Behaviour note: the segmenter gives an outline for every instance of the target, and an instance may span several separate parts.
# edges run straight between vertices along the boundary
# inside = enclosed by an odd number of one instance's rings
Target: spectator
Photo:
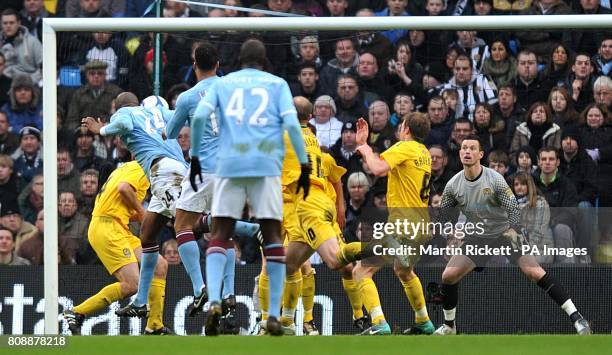
[[[178,247],[176,239],[169,239],[163,243],[161,252],[163,257],[165,258],[169,265],[177,265],[181,264],[180,256],[178,251]]]
[[[78,17],[82,18],[105,17],[111,17],[111,12],[110,3],[113,2],[120,8],[115,8],[118,13],[125,13],[125,0],[106,0],[104,5],[101,0],[66,0],[66,17]]]
[[[359,62],[359,58],[356,53],[355,46],[352,40],[344,38],[336,41],[335,46],[335,58],[331,60],[321,69],[320,76],[320,82],[323,92],[330,95],[334,94],[334,88],[338,87],[339,77],[341,74],[354,73]]]
[[[331,149],[331,154],[339,166],[343,167],[348,171],[342,177],[343,186],[347,186],[346,183],[349,175],[353,172],[361,171],[362,165],[360,156],[356,152],[357,145],[356,142],[356,133],[357,131],[355,122],[345,122],[342,127],[341,133],[341,137]]]
[[[585,109],[581,115],[581,137],[580,142],[582,146],[597,165],[598,172],[596,182],[598,189],[601,214],[599,218],[602,236],[611,231],[608,229],[612,224],[608,222],[612,220],[609,211],[612,206],[612,172],[612,127],[610,120],[609,112],[605,106],[597,104],[591,104]]]
[[[442,92],[446,89],[456,89],[459,94],[459,103],[455,115],[456,118],[467,117],[472,121],[476,104],[480,102],[485,102],[491,105],[497,103],[497,95],[495,85],[491,85],[485,76],[481,74],[475,74],[472,65],[472,60],[465,55],[459,55],[455,61],[454,66],[454,75],[449,82],[444,85],[441,90]]]
[[[297,52],[298,52],[295,56],[294,54],[293,62],[287,66],[287,80],[290,82],[294,82],[299,74],[306,64],[314,69],[317,73],[323,67],[323,62],[320,56],[320,50],[317,36],[306,36],[299,41]]]
[[[576,189],[571,181],[558,171],[559,163],[558,148],[545,146],[539,150],[538,159],[539,173],[534,178],[537,187],[543,194],[549,205],[553,210],[551,217],[550,225],[553,231],[553,235],[555,247],[567,249],[573,247],[574,243],[574,233],[572,228],[576,222],[575,208],[577,207],[578,199]],[[575,260],[573,256],[557,255],[554,262],[567,263],[573,263]]]
[[[425,141],[425,145],[430,146],[437,144],[440,145],[446,145],[451,133],[453,121],[449,114],[446,102],[441,96],[435,96],[430,99],[427,109],[428,116],[431,122],[431,129],[428,136]]]
[[[58,184],[58,191],[71,191],[75,197],[80,197],[80,173],[73,163],[69,149],[66,147],[59,147],[57,153],[57,162]]]
[[[477,31],[467,31],[464,30],[460,31],[456,31],[457,41],[450,45],[460,48],[472,61],[472,68],[475,73],[480,73],[486,59],[490,57],[489,47],[482,38],[476,37]]]
[[[506,140],[505,129],[505,125],[503,121],[493,115],[493,110],[491,106],[485,103],[478,103],[476,106],[474,118],[474,126],[476,133],[479,137],[484,153],[483,159],[486,160],[489,153],[494,150],[506,150],[508,144]]]
[[[377,63],[381,64],[386,63],[392,58],[394,50],[392,42],[380,32],[376,31],[359,31],[357,34],[357,43],[361,53],[367,52],[372,54],[376,57]],[[376,16],[372,10],[367,8],[362,8],[354,15],[357,17],[371,17]]]
[[[603,75],[610,76],[612,67],[612,35],[602,41],[598,49],[598,53],[592,57],[596,72],[599,75]]]
[[[608,77],[604,76],[600,76],[594,83],[593,91],[594,99],[595,103],[600,104],[606,106],[610,110],[612,107],[612,80]]]
[[[342,122],[355,122],[358,118],[367,116],[369,104],[378,99],[378,96],[368,92],[362,92],[355,77],[349,74],[343,74],[338,78],[337,85],[337,95],[336,106],[337,110],[336,117]]]
[[[598,47],[602,41],[612,36],[612,32],[608,29],[601,28],[594,30],[583,30],[573,29],[570,33],[570,43],[572,48],[577,52],[581,52],[588,53],[592,55],[597,52]],[[600,0],[579,0],[580,5],[578,9],[575,8],[575,14],[612,14],[612,10],[610,8],[601,6]]]
[[[517,69],[517,64],[516,60],[511,53],[507,42],[497,39],[492,42],[490,56],[485,58],[482,69],[483,74],[488,75],[495,83],[497,87],[511,82],[516,77]]]
[[[190,150],[190,126],[185,126],[183,127],[182,127],[177,138],[177,141],[179,144],[183,153],[183,155],[186,161],[190,160],[189,148]]]
[[[44,211],[41,211],[37,214],[35,232],[34,237],[27,239],[17,250],[17,254],[22,257],[30,261],[34,265],[44,265]],[[58,263],[61,265],[70,265],[76,263],[75,248],[73,241],[59,234],[58,239]]]
[[[332,98],[327,95],[325,95],[318,97],[314,104],[314,113],[313,118],[308,122],[316,127],[316,135],[320,145],[329,148],[335,144],[341,136],[342,124],[335,116],[336,112],[336,106]]]
[[[16,255],[15,248],[15,244],[14,235],[12,231],[4,227],[0,226],[0,265],[18,266],[23,265],[30,265],[29,261]]]
[[[387,7],[381,11],[375,13],[376,16],[411,16],[406,10],[408,4],[408,0],[387,0]],[[407,36],[409,30],[403,29],[397,29],[391,30],[384,31],[381,33],[395,45],[398,41],[400,39]]]
[[[16,177],[13,173],[13,166],[14,164],[12,160],[9,156],[0,154],[0,205],[10,203],[16,203],[19,190]]]
[[[455,173],[463,169],[461,163],[459,156],[459,151],[462,143],[465,138],[474,132],[474,128],[473,124],[470,120],[463,118],[459,118],[452,123],[452,126],[450,138],[446,143],[446,148],[448,160],[448,169],[454,173]]]
[[[0,53],[0,108],[10,101],[9,92],[11,85],[12,79],[6,76],[4,72],[6,67],[6,59],[1,50]]]
[[[22,242],[34,236],[36,232],[35,226],[26,221],[24,221],[21,215],[17,204],[13,202],[1,205],[0,208],[0,225],[10,230],[14,234],[15,249],[18,249]]]
[[[412,54],[409,41],[403,39],[398,42],[395,54],[395,58],[388,62],[388,80],[387,80],[396,92],[405,91],[415,95],[422,91],[422,83],[425,72],[422,66],[416,60]]]
[[[445,58],[446,51],[448,47],[448,43],[445,39],[444,32],[439,33],[437,37],[435,31],[428,31],[426,34],[424,31],[412,30],[409,33],[410,44],[413,55],[418,63],[425,67],[431,62]]]
[[[73,162],[78,172],[82,172],[88,169],[93,169],[97,170],[102,178],[103,184],[106,180],[106,179],[114,169],[108,161],[97,155],[96,149],[93,144],[94,140],[94,135],[85,128],[81,127],[78,127],[75,132],[75,149],[73,155]]]
[[[357,73],[361,90],[375,94],[387,102],[390,102],[393,98],[393,92],[383,79],[381,75],[379,75],[379,66],[376,58],[372,53],[364,52],[359,57],[359,63],[357,67]]]
[[[395,95],[393,103],[393,112],[390,118],[390,122],[395,129],[403,119],[404,116],[412,112],[414,112],[415,108],[414,103],[414,97],[405,92],[400,91]]]
[[[584,53],[578,53],[575,58],[571,68],[571,72],[564,84],[575,103],[576,111],[582,111],[593,99],[593,86],[596,78],[592,75],[593,71],[593,67],[591,61],[590,56]]]
[[[521,213],[521,225],[525,228],[529,238],[529,242],[531,246],[536,246],[541,252],[545,247],[548,248],[554,247],[553,237],[549,226],[550,222],[550,208],[545,198],[539,194],[532,177],[528,173],[520,172],[515,177],[512,185]],[[534,255],[538,263],[552,263],[554,260],[554,255]]]
[[[297,83],[295,82],[290,83],[290,88],[293,96],[303,96],[312,102],[323,94],[321,86],[319,83],[319,75],[315,65],[309,62],[305,62],[299,67],[297,77]]]
[[[7,115],[11,132],[19,132],[23,127],[28,126],[36,127],[37,129],[42,130],[42,104],[39,99],[39,91],[28,75],[17,75],[13,79],[9,93],[10,102],[5,104],[0,110],[4,111]]]
[[[446,151],[441,145],[435,144],[430,147],[429,150],[432,161],[431,169],[430,192],[430,196],[439,195],[441,196],[448,181],[454,176],[453,172],[447,169],[448,160]]]
[[[3,111],[0,111],[0,154],[4,154],[9,155],[13,154],[19,146],[19,139],[18,135],[14,133],[9,130],[10,127],[7,114]]]
[[[371,147],[381,152],[383,152],[394,144],[397,140],[394,129],[389,121],[390,113],[388,105],[383,101],[377,100],[370,105],[368,115],[368,121],[370,128],[368,142]]]
[[[505,151],[499,150],[492,150],[487,157],[487,163],[489,168],[494,170],[501,175],[502,175],[508,184],[511,185],[512,181],[509,176],[508,173],[510,169],[510,161],[508,156]]]
[[[511,160],[515,160],[519,148],[526,145],[530,146],[535,150],[539,151],[543,147],[551,147],[557,149],[561,149],[561,130],[559,126],[552,121],[552,115],[547,105],[543,102],[536,102],[531,107],[526,116],[526,122],[521,123],[517,128],[511,143],[510,152]]]
[[[536,54],[538,62],[544,62],[544,58],[551,50],[555,43],[560,42],[562,38],[567,38],[569,32],[555,31],[537,30],[539,31],[519,31],[515,32],[515,36],[519,41],[521,49],[532,51]],[[571,13],[569,6],[561,0],[541,0],[532,2],[531,7],[521,12],[522,15],[558,15]]]
[[[354,220],[358,219],[358,218],[364,210],[364,207],[368,206],[367,194],[370,188],[370,183],[365,173],[361,172],[353,172],[348,178],[347,187],[348,185],[348,194],[349,198],[347,203],[346,216],[346,222],[347,224]]]
[[[546,101],[551,88],[551,83],[543,79],[538,73],[537,67],[538,63],[536,55],[534,52],[527,50],[522,50],[518,55],[517,60],[518,64],[517,69],[517,76],[513,81],[513,86],[514,86],[518,104],[521,109],[526,110],[532,106],[535,102],[542,101]]]
[[[106,70],[108,66],[106,62],[98,60],[92,60],[85,65],[84,70],[86,74],[87,84],[78,89],[73,95],[69,107],[68,114],[64,123],[64,127],[72,132],[80,126],[82,118],[87,117],[99,118],[106,121],[110,118],[111,101],[123,90],[117,86],[106,81]]]
[[[15,161],[14,170],[21,182],[22,186],[27,184],[31,181],[33,176],[38,174],[42,174],[43,169],[43,165],[41,143],[41,133],[36,127],[23,127],[19,133],[20,141],[20,147],[15,151],[11,157]]]
[[[92,214],[97,193],[98,193],[99,181],[99,174],[97,170],[93,169],[87,169],[81,173],[80,178],[80,193],[81,197],[78,203],[79,207],[79,212],[85,216],[89,217]]]
[[[524,121],[524,115],[525,111],[517,104],[517,99],[514,88],[511,84],[500,85],[498,89],[499,95],[498,102],[493,107],[495,117],[504,121],[506,129],[506,142],[511,142],[518,125]]]
[[[170,88],[169,89],[167,94],[166,95],[166,99],[168,103],[171,110],[177,109],[176,108],[176,102],[180,94],[185,91],[192,87],[190,86],[192,85],[185,83],[181,83],[174,85]]]
[[[30,223],[35,223],[36,219],[37,213],[43,210],[44,204],[43,196],[44,188],[44,180],[42,175],[35,175],[32,179],[31,183],[26,186],[19,194],[18,201],[20,211],[24,220]]]
[[[346,16],[346,11],[348,7],[348,0],[327,0],[326,2],[327,14],[328,16],[335,17],[342,17]]]
[[[585,151],[581,144],[580,132],[576,126],[563,131],[562,138],[562,149],[563,153],[560,160],[559,171],[571,181],[572,181],[578,193],[578,215],[576,239],[576,246],[580,248],[587,248],[589,251],[589,255],[592,255],[592,246],[591,241],[595,219],[593,208],[597,194],[597,169],[595,164]]]
[[[47,18],[51,16],[45,8],[42,0],[24,0],[23,2],[24,8],[20,12],[21,19],[22,21],[22,25],[27,28],[30,34],[38,39],[42,44],[42,23],[43,18]]]
[[[516,172],[518,173],[523,172],[532,175],[537,169],[537,156],[535,151],[529,146],[524,146],[518,149],[516,161],[513,161],[517,169]]]
[[[543,75],[552,87],[553,86],[563,85],[567,78],[570,72],[570,62],[574,60],[570,58],[571,50],[565,44],[558,44],[553,48],[544,70]]]
[[[574,108],[574,103],[566,89],[562,87],[555,87],[551,90],[548,101],[548,104],[553,116],[553,122],[560,126],[562,130],[572,127],[577,127],[580,118],[579,115]]]
[[[114,34],[110,32],[93,32],[91,36],[93,43],[90,42],[80,55],[79,62],[84,64],[96,60],[107,63],[106,72],[106,81],[111,84],[114,84],[123,88],[128,88],[129,60],[129,55],[122,40],[119,38],[119,34]]]
[[[77,262],[80,264],[85,264],[89,261],[81,259],[81,256],[87,254],[88,243],[87,238],[87,230],[91,218],[77,212],[79,208],[77,200],[73,192],[60,190],[58,201],[58,215],[59,219],[58,224],[58,230],[59,234],[72,240],[77,247]]]
[[[40,41],[35,37],[30,34],[27,28],[21,25],[21,21],[18,13],[12,9],[8,9],[3,11],[1,16],[2,28],[0,35],[0,52],[2,52],[6,60],[4,74],[10,78],[14,78],[19,75],[26,75],[30,77],[33,82],[37,83],[42,80],[42,74],[41,70],[42,64],[42,46]]]

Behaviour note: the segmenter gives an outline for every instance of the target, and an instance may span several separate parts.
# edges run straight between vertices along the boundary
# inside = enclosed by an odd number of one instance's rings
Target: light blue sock
[[[259,224],[255,223],[251,223],[242,221],[237,221],[235,226],[235,230],[234,234],[239,237],[253,237],[255,233],[259,228]]]
[[[269,306],[268,310],[269,316],[273,316],[280,320],[281,300],[286,272],[286,268],[284,263],[280,263],[271,261],[268,261],[266,267],[267,272],[269,280]]]
[[[226,255],[218,252],[215,252],[207,254],[206,259],[206,276],[208,291],[209,301],[214,301],[221,302],[221,292],[222,284],[224,273],[225,266],[227,258]]]
[[[201,293],[201,290],[204,284],[201,268],[200,261],[200,252],[199,247],[196,241],[190,241],[182,244],[178,247],[178,251],[182,262],[186,271],[190,278],[192,283],[194,295],[198,297]]]
[[[139,283],[138,292],[134,301],[133,300],[133,305],[139,307],[147,303],[148,297],[149,292],[157,260],[159,254],[157,251],[150,253],[142,253],[140,271],[140,278]]]
[[[226,260],[223,281],[223,298],[234,294],[234,289],[235,267],[235,257],[236,253],[234,248],[229,248],[231,249],[226,249]]]

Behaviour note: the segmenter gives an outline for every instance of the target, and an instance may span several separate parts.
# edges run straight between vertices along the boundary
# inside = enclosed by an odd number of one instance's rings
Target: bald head
[[[306,98],[302,96],[296,96],[293,100],[298,116],[299,122],[308,122],[311,117],[313,110],[313,106],[311,102]]]
[[[264,44],[260,40],[254,39],[249,39],[242,44],[239,57],[241,66],[244,67],[255,67],[264,68],[267,63],[266,50]]]
[[[117,111],[121,108],[126,107],[134,107],[139,105],[139,101],[135,94],[134,94],[130,92],[122,92],[116,97],[115,102],[115,107]]]

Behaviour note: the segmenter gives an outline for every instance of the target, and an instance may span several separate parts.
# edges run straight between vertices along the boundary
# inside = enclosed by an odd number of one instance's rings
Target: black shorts
[[[497,238],[485,238],[474,236],[468,236],[464,238],[464,241],[460,248],[463,254],[475,263],[476,267],[475,271],[482,271],[492,257],[497,256],[493,251],[498,251],[497,255],[508,258],[513,264],[517,264],[519,258],[525,254],[523,254],[520,246],[516,248],[512,246],[512,243],[507,238],[500,234]],[[521,245],[527,243],[524,239]]]

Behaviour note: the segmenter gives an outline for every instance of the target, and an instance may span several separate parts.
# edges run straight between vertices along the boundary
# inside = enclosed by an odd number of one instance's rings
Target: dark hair
[[[313,69],[317,75],[318,73],[318,69],[314,62],[309,61],[305,61],[298,66],[298,74],[300,74],[302,70],[307,69]]]
[[[470,125],[470,129],[473,130],[474,128],[473,122],[468,119],[464,117],[460,117],[453,122],[452,126],[452,130],[454,130],[459,123],[465,124],[469,124]]]
[[[467,140],[474,140],[478,142],[479,146],[479,151],[483,151],[484,153],[483,145],[479,136],[474,134],[470,134],[463,140],[464,142]]]
[[[260,40],[251,38],[247,40],[241,45],[239,57],[239,62],[242,67],[258,66],[264,68],[266,67],[268,63],[266,53],[266,49],[264,45]]]
[[[12,8],[8,8],[1,12],[1,14],[0,17],[13,15],[16,16],[17,20],[17,21],[21,22],[21,19],[18,12]]]
[[[454,65],[456,65],[456,62],[461,60],[462,61],[468,61],[470,68],[470,69],[474,70],[473,65],[474,64],[471,58],[467,55],[463,53],[460,53],[456,58],[453,64]]]
[[[541,148],[538,150],[538,160],[540,159],[541,153],[546,152],[554,152],[557,159],[559,159],[560,153],[559,155],[559,151],[557,148],[550,146],[546,146]]]
[[[15,236],[15,232],[14,234],[13,231],[1,225],[0,226],[0,231],[7,231],[11,234],[13,242],[15,242],[16,234]]]
[[[439,144],[434,144],[429,147],[429,150],[434,149],[438,149],[442,151],[443,157],[447,157],[448,153],[445,147]]]
[[[197,68],[203,71],[210,71],[215,69],[219,61],[219,57],[217,49],[209,42],[203,42],[194,50],[194,58],[195,64]]]
[[[487,158],[489,164],[493,162],[497,163],[501,163],[509,167],[510,163],[510,161],[507,153],[501,150],[495,150],[490,152]]]
[[[526,117],[525,122],[530,122],[533,112],[540,106],[544,108],[546,117],[546,121],[545,124],[551,124],[552,122],[552,114],[550,109],[548,105],[542,101],[538,101],[531,105],[531,106],[525,117]]]
[[[498,86],[498,93],[502,90],[507,90],[511,91],[512,95],[512,96],[516,96],[516,90],[513,84],[509,83],[507,83]]]

